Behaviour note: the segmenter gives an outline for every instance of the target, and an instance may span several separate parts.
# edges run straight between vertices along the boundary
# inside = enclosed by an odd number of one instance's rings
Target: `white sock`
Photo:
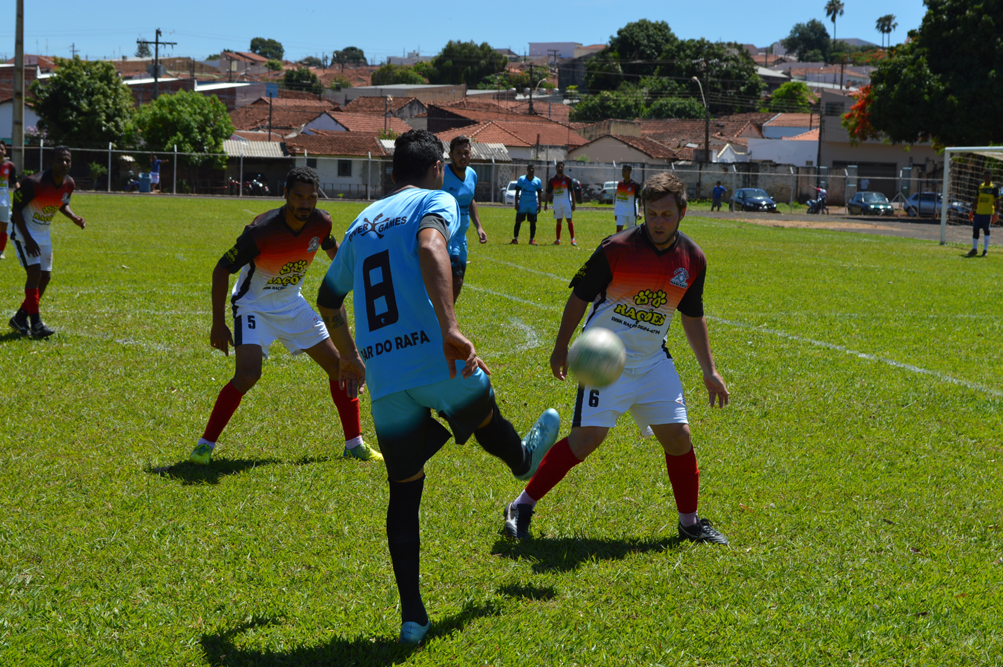
[[[515,505],[528,505],[534,508],[538,501],[533,499],[524,491],[513,501]]]
[[[349,440],[346,440],[345,445],[346,449],[351,450],[363,444],[362,435],[356,437]]]
[[[984,250],[988,250],[989,243],[990,239],[990,235],[989,234],[985,234],[983,239],[984,243]]]
[[[692,513],[679,513],[679,520],[680,524],[684,527],[689,527],[696,524],[698,521],[698,516],[696,511]]]
[[[977,250],[978,248],[978,237],[974,237],[976,238],[973,238],[973,250]]]
[[[207,445],[211,448],[209,449],[214,449],[216,445],[216,443],[212,442],[200,437],[197,443],[197,445]]]

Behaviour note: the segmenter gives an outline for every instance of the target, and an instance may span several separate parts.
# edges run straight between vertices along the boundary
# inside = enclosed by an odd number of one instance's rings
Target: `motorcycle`
[[[263,177],[259,173],[244,182],[244,194],[252,196],[270,196],[270,191]]]
[[[820,214],[822,213],[829,214],[826,202],[826,197],[820,193],[818,197],[814,199],[810,199],[805,202],[807,207],[806,214]]]

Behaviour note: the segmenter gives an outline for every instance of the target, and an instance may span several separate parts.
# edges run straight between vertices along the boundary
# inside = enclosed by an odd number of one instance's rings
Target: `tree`
[[[646,111],[643,95],[637,90],[627,89],[623,91],[601,91],[596,94],[581,97],[581,101],[570,110],[569,119],[573,122],[596,122],[608,119],[618,119],[631,120],[645,116]]]
[[[998,102],[1003,96],[1003,42],[999,38],[999,17],[1003,15],[1003,0],[926,0],[927,11],[919,28],[910,32],[910,42],[894,49],[878,66],[871,76],[870,120],[875,130],[895,143],[913,143],[930,138],[938,145],[970,146],[986,145],[1003,141],[1003,117],[998,112]]]
[[[323,67],[323,61],[319,58],[315,56],[308,56],[300,60],[298,64],[302,65],[306,67]]]
[[[895,14],[888,14],[878,18],[876,22],[876,30],[882,35],[882,48],[887,44],[885,40],[887,36],[888,45],[890,46],[890,35],[898,26]]]
[[[626,25],[610,38],[609,45],[586,65],[586,83],[591,91],[617,89],[623,81],[636,83],[642,77],[654,75],[659,67],[657,62],[667,51],[671,51],[679,40],[665,21],[651,21],[644,19]]]
[[[780,86],[770,98],[766,108],[772,112],[806,113],[810,111],[815,98],[806,84],[800,81],[790,81]]]
[[[701,102],[693,98],[663,97],[653,102],[646,110],[645,117],[655,119],[668,119],[672,118],[691,119],[704,119],[706,110]]]
[[[137,48],[135,53],[135,57],[140,58],[149,58],[152,54],[148,43],[144,42],[137,42]]]
[[[849,112],[842,117],[841,125],[848,131],[852,145],[856,146],[862,141],[878,138],[878,134],[875,130],[871,121],[872,86],[868,85],[859,90],[854,96],[856,100]]]
[[[351,81],[346,77],[342,75],[336,75],[330,82],[328,87],[332,90],[339,91],[344,89],[353,87]]]
[[[690,97],[698,98],[701,90],[691,78],[697,76],[704,86],[704,92],[711,113],[728,113],[752,110],[759,103],[764,84],[757,71],[756,65],[746,51],[737,44],[713,43],[703,39],[680,41],[661,57],[668,63],[660,66],[658,70],[659,76],[683,82]]]
[[[343,72],[345,64],[366,65],[366,60],[365,55],[362,49],[352,46],[348,46],[341,50],[335,50],[332,55],[332,64],[340,64]]]
[[[836,21],[838,16],[842,16],[844,13],[844,3],[840,0],[828,0],[825,6],[825,11],[827,18],[830,18],[833,23],[834,30],[833,31],[833,40],[835,43],[836,37]]]
[[[317,75],[304,67],[298,67],[286,71],[283,78],[284,87],[290,90],[297,90],[311,92],[318,95],[322,93],[323,87]]]
[[[465,83],[470,88],[475,88],[485,77],[505,70],[508,64],[507,58],[493,49],[487,42],[477,45],[473,41],[462,42],[450,40],[431,61],[432,77],[428,82],[440,84],[456,84]]]
[[[810,52],[817,51],[821,57],[820,61],[825,61],[831,48],[831,41],[827,30],[822,22],[812,18],[806,23],[795,24],[787,38],[782,39],[781,43],[788,52],[794,52],[799,60],[803,62],[816,62],[807,58]]]
[[[249,50],[253,53],[263,56],[270,59],[282,60],[284,55],[284,49],[281,43],[273,39],[268,39],[260,37],[256,37],[251,40]]]
[[[386,85],[405,84],[420,85],[428,82],[410,67],[406,66],[387,63],[372,73],[371,80],[373,85]]]
[[[146,147],[153,152],[173,152],[175,145],[180,153],[223,153],[223,140],[229,139],[235,130],[225,106],[218,98],[191,91],[181,91],[173,94],[159,96],[156,100],[141,107],[136,116],[136,126],[141,134]],[[224,156],[190,155],[185,158],[187,163],[192,166],[207,165],[222,169],[226,161]]]
[[[283,65],[281,61],[274,59],[269,59],[265,64],[265,66],[268,70],[277,72],[283,70]]]
[[[57,69],[49,79],[32,81],[30,89],[35,98],[35,110],[39,117],[38,129],[45,133],[47,144],[62,144],[83,148],[107,148],[109,141],[121,146],[130,144],[133,137],[134,106],[131,91],[121,80],[113,65],[106,61],[83,61],[76,55],[73,59],[57,59]]]

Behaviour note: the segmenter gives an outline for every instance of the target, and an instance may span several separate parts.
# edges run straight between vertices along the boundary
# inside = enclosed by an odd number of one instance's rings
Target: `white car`
[[[501,200],[504,205],[515,205],[515,194],[517,186],[517,181],[510,181],[506,187],[501,190]]]
[[[603,187],[599,194],[599,203],[613,203],[615,198],[617,186],[617,181],[609,181],[604,183]]]

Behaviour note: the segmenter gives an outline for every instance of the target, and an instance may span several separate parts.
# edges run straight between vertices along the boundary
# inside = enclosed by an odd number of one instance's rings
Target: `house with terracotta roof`
[[[229,52],[225,51],[220,54],[219,63],[219,69],[228,76],[251,75],[261,75],[265,74],[269,71],[264,65],[269,59],[260,55],[249,52]]]
[[[504,120],[486,120],[481,122],[436,133],[447,145],[455,136],[465,135],[478,142],[503,144],[512,158],[518,160],[541,160],[550,161],[567,159],[569,150],[587,143],[586,139],[566,125],[548,121]]]
[[[680,160],[678,153],[667,146],[652,139],[637,136],[607,135],[593,140],[568,152],[568,159],[595,162],[647,164],[669,164]]]
[[[396,98],[389,96],[366,96],[355,98],[346,104],[343,109],[346,112],[376,115],[381,117],[385,114],[390,115],[405,121],[427,111],[427,106],[415,97]]]
[[[764,138],[771,139],[781,139],[785,137],[792,137],[819,127],[819,117],[817,113],[780,113],[763,124],[762,131]]]
[[[385,152],[377,134],[373,132],[322,131],[312,134],[300,134],[286,140],[285,149],[294,158],[296,166],[308,166],[317,170],[324,193],[328,198],[339,197],[355,199],[374,199],[384,195],[384,186],[391,182],[389,176],[390,162],[383,160]],[[350,220],[340,221],[337,233],[343,232]]]
[[[391,130],[399,135],[408,131],[412,128],[401,119],[390,115],[386,117],[363,113],[352,113],[341,111],[328,111],[318,116],[304,125],[301,131],[304,134],[311,134],[317,131],[340,132],[353,132],[378,133]]]

